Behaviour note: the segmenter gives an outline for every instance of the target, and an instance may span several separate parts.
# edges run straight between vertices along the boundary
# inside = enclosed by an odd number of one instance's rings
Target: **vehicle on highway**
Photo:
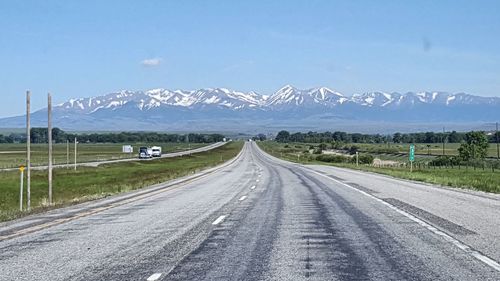
[[[153,157],[153,149],[150,147],[140,147],[139,150],[139,158],[142,159],[148,159]]]
[[[162,148],[158,146],[153,146],[152,149],[152,157],[161,157],[162,155]]]

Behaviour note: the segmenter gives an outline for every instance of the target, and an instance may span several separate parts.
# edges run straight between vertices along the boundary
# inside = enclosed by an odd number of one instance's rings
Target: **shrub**
[[[350,152],[348,153],[352,155],[356,154],[356,153],[359,149],[359,147],[354,145],[352,146],[350,146],[348,150]]]
[[[460,163],[460,159],[457,157],[451,156],[438,156],[428,163],[433,166],[448,166],[459,165]]]
[[[368,154],[360,154],[358,157],[359,164],[372,164],[374,159],[374,157],[372,155]],[[351,158],[351,163],[356,163],[356,157],[352,157],[354,158]]]
[[[316,158],[316,160],[323,162],[334,163],[341,163],[348,162],[348,158],[340,155],[329,155],[321,154],[323,155],[318,155]]]
[[[319,148],[315,148],[313,152],[313,154],[322,154],[322,150]]]
[[[362,164],[372,164],[374,160],[374,157],[370,154],[361,154],[363,155],[359,155],[359,163]]]

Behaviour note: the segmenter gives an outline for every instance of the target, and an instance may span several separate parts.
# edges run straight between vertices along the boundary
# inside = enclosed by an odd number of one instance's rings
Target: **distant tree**
[[[293,142],[304,142],[304,141],[306,137],[306,135],[302,133],[298,132],[296,133],[294,133],[290,135],[290,141]]]
[[[393,142],[396,143],[401,143],[403,138],[402,139],[402,134],[398,132],[399,133],[395,133],[393,136]]]
[[[322,143],[319,145],[319,149],[322,151],[327,149],[327,144],[326,143]]]
[[[425,138],[423,142],[426,143],[433,143],[437,142],[436,134],[433,132],[426,132],[425,134]]]
[[[275,139],[278,142],[288,142],[290,138],[290,133],[287,131],[283,130],[279,132],[278,133]]]
[[[256,135],[258,136],[253,137],[254,142],[255,140],[264,141],[267,139],[265,134],[261,134],[263,133]]]
[[[356,154],[357,151],[358,153],[359,147],[357,146],[354,145],[350,146],[349,150],[349,154],[352,155]]]
[[[8,136],[0,135],[0,143],[13,143],[14,141],[14,139],[10,136]]]
[[[344,145],[345,144],[341,141],[333,141],[331,144],[332,149],[342,149],[342,148]]]
[[[462,143],[458,149],[460,158],[465,161],[481,159],[485,158],[487,154],[487,150],[489,145],[488,140],[484,132],[477,131],[468,132],[465,136],[465,143]]]
[[[453,131],[449,134],[448,139],[448,141],[451,143],[459,143],[463,140],[463,136],[455,131]]]

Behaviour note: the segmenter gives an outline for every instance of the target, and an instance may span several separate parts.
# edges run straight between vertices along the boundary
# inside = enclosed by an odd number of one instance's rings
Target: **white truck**
[[[153,156],[153,149],[149,147],[140,147],[139,152],[139,158],[144,159],[148,158],[152,158]]]
[[[150,149],[152,149],[152,157],[161,157],[162,155],[162,148],[159,146],[154,146]]]

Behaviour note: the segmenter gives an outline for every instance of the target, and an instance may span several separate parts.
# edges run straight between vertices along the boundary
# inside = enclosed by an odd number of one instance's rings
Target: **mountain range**
[[[54,125],[69,130],[175,130],[179,131],[190,130],[206,131],[235,130],[248,131],[260,129],[266,131],[272,131],[280,126],[297,130],[312,129],[328,129],[342,124],[350,129],[353,125],[366,131],[375,124],[394,124],[418,124],[423,125],[427,123],[465,124],[497,121],[500,117],[500,97],[483,97],[463,93],[429,92],[388,93],[374,92],[347,96],[325,87],[302,90],[288,85],[269,95],[263,95],[252,91],[248,92],[235,91],[223,88],[210,88],[191,91],[160,89],[144,91],[122,91],[97,97],[73,99],[53,107]],[[25,126],[25,116],[18,116],[0,119],[0,127],[11,128]],[[32,126],[45,126],[47,118],[45,108],[32,114]]]

